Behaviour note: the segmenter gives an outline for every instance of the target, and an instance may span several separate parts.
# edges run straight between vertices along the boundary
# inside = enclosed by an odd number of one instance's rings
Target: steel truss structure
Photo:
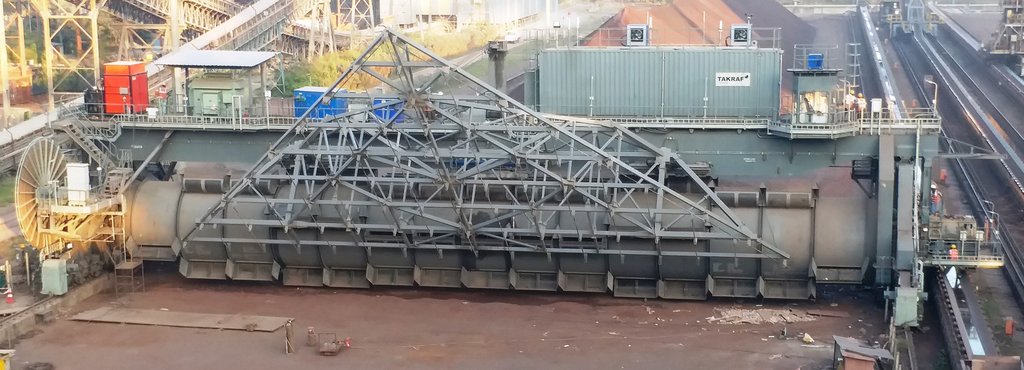
[[[331,18],[332,18],[330,3],[326,0],[316,0],[311,14],[312,26],[308,40],[307,56],[310,60],[317,56],[323,55],[327,53],[334,52],[337,44],[335,40],[335,33]]]
[[[3,53],[0,53],[0,67],[0,89],[2,89],[3,119],[2,123],[5,128],[9,126],[11,95],[11,85],[10,71],[8,67],[13,63],[8,56],[13,56],[19,72],[19,85],[26,84],[31,86],[31,77],[28,63],[25,56],[24,19],[29,13],[29,6],[27,2],[19,1],[4,1],[0,6],[0,19],[3,23],[0,33],[0,39],[4,41]]]
[[[338,0],[338,11],[342,18],[341,24],[348,24],[352,25],[353,29],[363,29],[372,28],[376,26],[375,12],[373,6],[373,2],[369,0]]]
[[[987,46],[989,54],[1019,55],[1024,53],[1024,13],[1024,0],[1000,0],[1000,6],[1002,9],[1003,18],[996,38],[990,41]]]
[[[49,110],[55,110],[56,102],[78,96],[88,87],[95,86],[100,76],[98,17],[100,6],[96,0],[77,0],[69,1],[47,0],[32,0],[32,4],[40,15],[43,25],[45,58],[44,63],[48,89]],[[74,47],[68,47],[65,35],[72,35]],[[57,50],[57,45],[63,45],[62,50]]]
[[[143,60],[146,53],[152,52],[157,54],[159,45],[159,52],[166,53],[172,50],[170,46],[160,45],[161,40],[170,40],[170,26],[163,24],[144,24],[119,23],[108,26],[114,31],[118,46],[118,56],[119,60]],[[152,55],[154,59],[159,57],[160,55]]]
[[[621,125],[556,122],[533,111],[405,37],[387,29],[342,75],[324,96],[334,96],[355,81],[373,81],[383,86],[386,94],[367,107],[323,120],[309,119],[310,111],[274,143],[270,150],[210,208],[196,218],[196,226],[181,237],[182,259],[187,262],[190,251],[206,248],[232,248],[255,246],[275,248],[286,270],[301,256],[323,256],[343,250],[358,250],[364,257],[380,254],[434,251],[438,257],[454,254],[479,259],[495,254],[544,256],[560,255],[657,258],[671,257],[786,260],[788,254],[744,225],[698,174],[673,151],[653,145]],[[467,95],[436,93],[438,86],[462,86]],[[369,277],[376,266],[364,266]],[[704,276],[698,278],[703,298]]]

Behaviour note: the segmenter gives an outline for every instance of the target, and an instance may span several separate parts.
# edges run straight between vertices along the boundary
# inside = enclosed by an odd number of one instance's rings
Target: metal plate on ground
[[[290,318],[265,316],[211,314],[154,310],[104,307],[80,313],[72,317],[72,320],[80,321],[114,323],[178,327],[257,331],[266,332],[274,332],[285,324]]]

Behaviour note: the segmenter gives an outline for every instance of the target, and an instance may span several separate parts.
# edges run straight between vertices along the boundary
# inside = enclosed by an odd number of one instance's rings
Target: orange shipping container
[[[144,62],[124,61],[119,61],[117,62],[112,62],[104,64],[104,69],[103,74],[106,76],[128,76],[142,74],[146,73],[145,69],[146,65]]]
[[[104,98],[105,105],[104,108],[105,113],[110,114],[140,113],[145,111],[148,105],[148,80],[146,74],[138,74],[129,76],[125,75],[108,75],[104,76],[103,82]]]

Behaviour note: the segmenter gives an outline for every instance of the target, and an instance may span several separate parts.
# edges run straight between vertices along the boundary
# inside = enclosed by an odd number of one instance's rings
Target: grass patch
[[[14,200],[14,188],[15,180],[13,175],[4,174],[0,174],[0,206],[5,206],[13,204]]]

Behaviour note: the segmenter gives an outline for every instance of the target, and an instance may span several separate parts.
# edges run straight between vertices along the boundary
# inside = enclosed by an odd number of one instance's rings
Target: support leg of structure
[[[895,185],[894,138],[890,135],[880,135],[879,142],[877,200],[877,219],[875,261],[875,286],[887,286],[891,284],[893,263],[892,252],[893,239],[892,228],[894,217],[893,212],[895,192]]]

